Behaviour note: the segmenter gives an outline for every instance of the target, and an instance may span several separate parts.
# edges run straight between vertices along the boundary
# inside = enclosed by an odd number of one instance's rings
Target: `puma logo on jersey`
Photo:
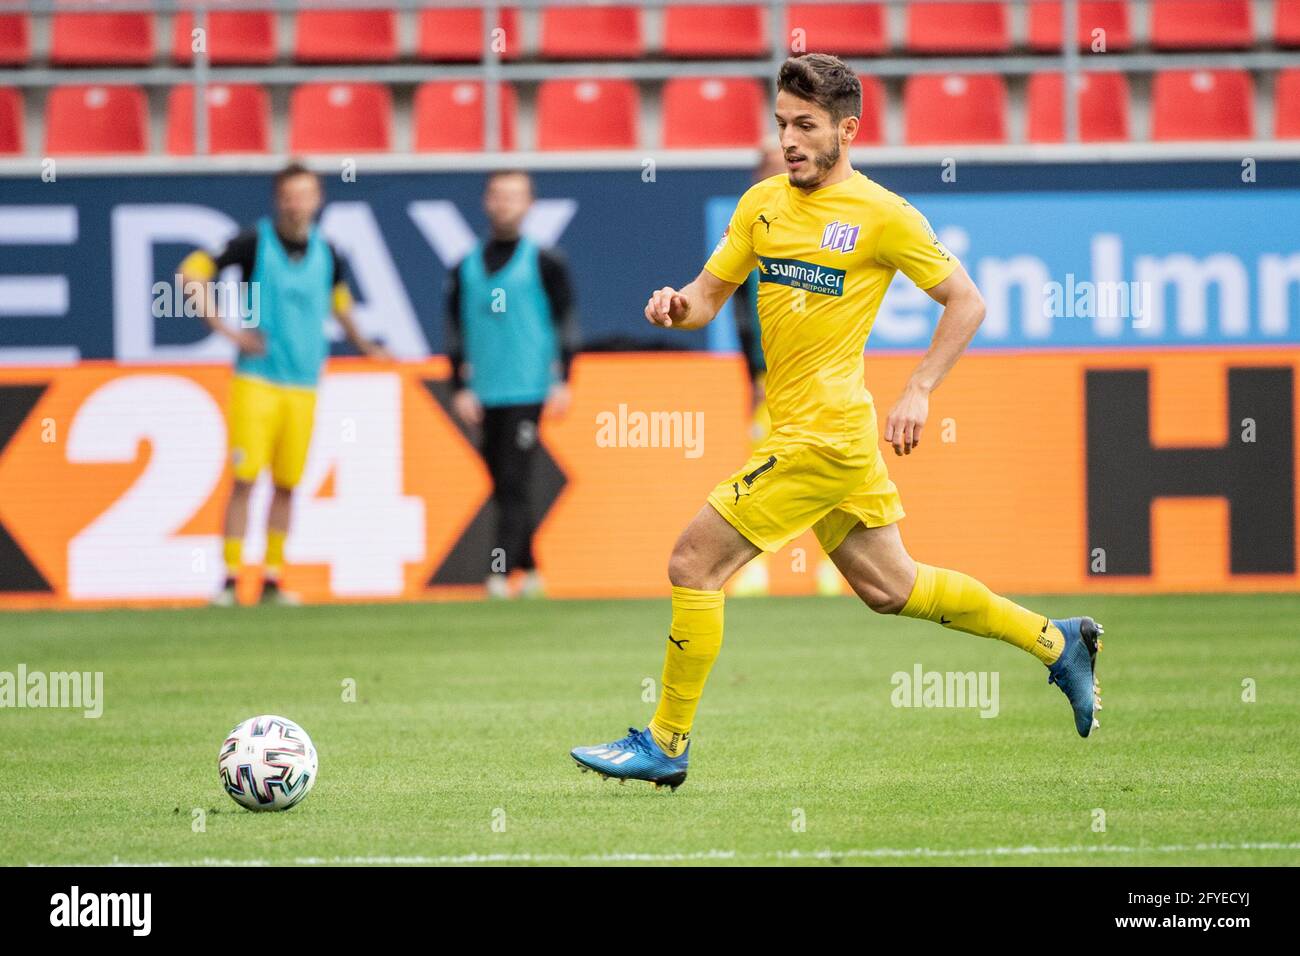
[[[757,221],[764,224],[768,233],[770,233],[771,225],[775,222],[777,217],[773,217],[770,221],[765,214],[760,213],[757,217]]]

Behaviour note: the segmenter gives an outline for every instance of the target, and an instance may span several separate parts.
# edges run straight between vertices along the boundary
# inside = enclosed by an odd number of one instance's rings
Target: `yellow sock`
[[[954,629],[981,636],[999,639],[1029,652],[1046,664],[1051,664],[1059,658],[1064,646],[1064,636],[1048,619],[990,591],[985,585],[964,573],[925,565],[918,562],[916,584],[900,615],[929,620]]]
[[[265,558],[264,563],[266,576],[272,578],[279,578],[284,561],[284,546],[287,532],[270,529],[267,533]]]
[[[671,756],[676,756],[686,748],[695,713],[709,672],[720,651],[723,635],[724,592],[720,590],[699,590],[675,586],[672,590],[672,617],[661,684],[661,695],[649,728],[656,743]]]
[[[225,537],[223,543],[223,555],[228,577],[238,577],[242,560],[242,538],[236,537]]]

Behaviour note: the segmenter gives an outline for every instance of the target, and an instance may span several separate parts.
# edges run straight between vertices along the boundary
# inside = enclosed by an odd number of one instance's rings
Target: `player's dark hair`
[[[528,182],[530,193],[534,190],[530,173],[526,170],[521,168],[504,168],[495,170],[489,173],[485,185],[485,190],[490,187],[496,179],[507,176],[522,176]]]
[[[828,111],[834,125],[849,116],[860,118],[862,109],[862,91],[860,79],[840,58],[829,54],[810,53],[787,58],[781,66],[778,76],[778,89],[804,100],[815,103]]]
[[[290,179],[303,175],[307,175],[316,179],[319,185],[319,175],[302,162],[297,160],[292,160],[275,174],[273,181],[273,190],[278,192],[282,184]]]

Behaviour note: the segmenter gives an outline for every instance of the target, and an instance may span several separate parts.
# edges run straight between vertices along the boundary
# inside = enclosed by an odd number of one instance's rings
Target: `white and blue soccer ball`
[[[235,727],[227,736],[221,747],[218,764],[221,781],[226,791],[237,803],[252,811],[286,810],[301,802],[314,786],[318,772],[317,752],[309,736],[301,726],[286,718],[274,714],[248,718]]]

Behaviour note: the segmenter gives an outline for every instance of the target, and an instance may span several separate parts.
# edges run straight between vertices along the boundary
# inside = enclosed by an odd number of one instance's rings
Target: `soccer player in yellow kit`
[[[973,282],[914,206],[850,167],[848,153],[861,113],[861,82],[841,60],[823,53],[787,58],[779,73],[775,114],[787,171],[757,183],[743,195],[721,240],[698,277],[680,291],[666,286],[649,296],[646,319],[665,328],[697,329],[707,324],[753,268],[761,270],[758,312],[768,371],[765,386],[773,430],[744,466],[718,484],[677,542],[669,562],[673,609],[659,703],[649,726],[611,743],[572,749],[579,766],[612,777],[645,780],[675,789],[686,777],[691,728],[707,675],[722,646],[724,582],[760,552],[775,552],[809,527],[857,595],[875,612],[927,619],[956,630],[1006,641],[1039,658],[1072,705],[1077,732],[1088,737],[1100,705],[1094,667],[1102,628],[1090,618],[1050,619],[995,594],[969,575],[916,562],[905,549],[896,524],[905,512],[879,449],[875,407],[864,383],[862,353],[878,307],[897,270],[944,307],[930,346],[886,419],[884,437],[897,454],[909,454],[919,445],[932,392],[955,364],[984,317],[984,302]]]

